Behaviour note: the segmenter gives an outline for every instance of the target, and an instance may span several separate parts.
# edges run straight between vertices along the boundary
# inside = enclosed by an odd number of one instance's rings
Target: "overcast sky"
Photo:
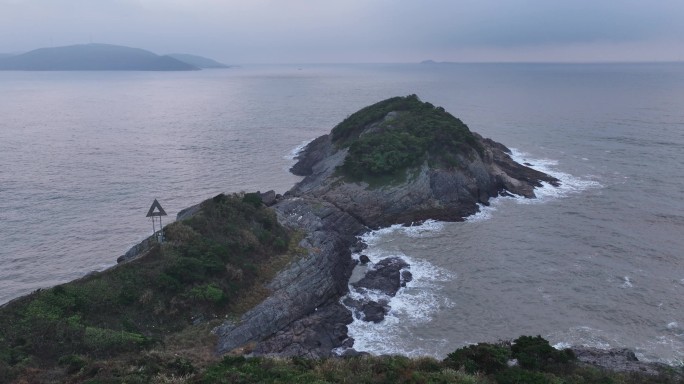
[[[229,64],[254,63],[312,63],[415,62],[427,59],[446,61],[684,61],[684,0],[0,0],[0,52],[22,52],[42,47],[81,44],[90,42],[116,44],[147,49],[159,54],[181,52],[208,56]]]

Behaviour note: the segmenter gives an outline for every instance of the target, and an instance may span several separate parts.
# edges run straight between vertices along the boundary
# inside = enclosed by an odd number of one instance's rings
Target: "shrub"
[[[415,94],[406,97],[392,98],[367,107],[352,115],[332,130],[333,142],[342,147],[350,147],[341,169],[342,173],[355,180],[391,175],[396,176],[410,167],[415,167],[428,160],[429,166],[451,168],[461,166],[462,158],[473,156],[474,151],[482,152],[481,145],[465,124],[441,108],[420,101]],[[389,112],[397,112],[393,119],[384,119]],[[365,130],[372,124],[373,130]]]
[[[196,287],[195,287],[190,290],[188,294],[189,297],[196,300],[202,300],[214,304],[219,304],[226,300],[226,295],[225,297],[223,290],[219,286],[214,283],[211,283]]]
[[[483,372],[489,374],[497,372],[507,368],[507,363],[511,355],[510,350],[505,346],[486,343],[482,343],[475,345],[471,345],[457,350],[448,355],[444,361],[446,365],[455,369],[459,369],[463,368],[466,372],[470,373]]]
[[[250,204],[257,208],[261,207],[262,203],[262,201],[261,197],[259,193],[245,193],[243,197],[242,202],[245,203]]]
[[[539,372],[529,371],[515,367],[500,372],[495,376],[497,384],[552,384],[556,382],[560,384],[562,381],[556,379],[553,375],[540,373]]]
[[[77,355],[67,355],[59,358],[58,363],[59,366],[65,367],[67,374],[73,374],[79,371],[86,366],[88,362],[84,357]]]
[[[537,337],[527,336],[522,336],[515,340],[511,347],[513,358],[517,359],[520,366],[527,369],[534,370],[540,370],[544,369],[551,364],[566,363],[575,359],[573,352],[569,349],[560,351],[552,347],[547,340],[538,335]]]
[[[130,332],[113,330],[109,329],[93,327],[86,327],[83,341],[85,348],[93,352],[110,354],[120,352],[136,351],[146,346],[151,344],[152,341],[140,334]]]

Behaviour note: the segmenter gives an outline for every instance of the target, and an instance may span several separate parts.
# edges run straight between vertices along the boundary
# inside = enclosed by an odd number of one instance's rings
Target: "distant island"
[[[42,48],[21,54],[14,55],[8,54],[0,54],[0,70],[44,71],[184,71],[199,70],[205,68],[223,68],[228,67],[211,59],[198,56],[185,54],[159,55],[143,49],[107,44],[84,44],[50,48]]]
[[[173,58],[178,60],[189,64],[201,69],[225,68],[229,68],[232,66],[227,65],[205,57],[195,55],[178,53],[174,53],[165,55]]]

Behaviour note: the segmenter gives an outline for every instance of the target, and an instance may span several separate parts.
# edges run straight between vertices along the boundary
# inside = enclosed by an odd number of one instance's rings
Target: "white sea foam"
[[[635,354],[640,361],[649,362],[655,362],[678,367],[684,366],[684,350],[682,347],[682,340],[683,334],[675,334],[673,335],[665,335],[657,336],[655,339],[648,342],[641,348],[636,349]],[[663,357],[659,354],[655,354],[647,352],[660,350],[664,349],[672,351],[668,357]]]
[[[287,155],[283,156],[283,159],[292,161],[303,151],[305,147],[315,139],[309,139],[311,140],[306,140],[301,142],[300,144],[290,151]]]
[[[531,204],[543,202],[549,199],[559,198],[594,188],[600,188],[601,184],[598,181],[577,177],[557,169],[558,161],[547,159],[536,159],[531,157],[527,153],[511,148],[511,158],[520,164],[527,163],[529,167],[547,174],[554,177],[560,181],[560,187],[555,187],[542,181],[542,187],[535,190],[536,199],[518,199],[518,203]]]
[[[566,349],[572,347],[572,345],[566,342],[560,342],[555,344],[554,343],[553,347],[558,350],[561,350]]]
[[[493,203],[488,206],[482,204],[478,204],[479,210],[478,212],[474,214],[467,217],[464,221],[471,222],[475,222],[487,220],[491,218],[494,211],[496,211],[496,206],[495,208]]]
[[[409,237],[416,238],[427,238],[437,236],[442,230],[445,223],[440,221],[431,220],[427,220],[423,223],[410,226],[405,226],[400,224],[396,224],[388,227],[382,228],[368,232],[360,237],[361,240],[370,247],[376,244],[385,235],[396,232],[400,232]]]
[[[620,286],[623,288],[632,288],[633,286],[633,285],[629,277],[630,276],[624,276],[624,281],[622,285]]]
[[[479,211],[465,219],[466,222],[477,222],[491,219],[494,213],[502,202],[508,200],[513,200],[521,204],[535,204],[542,203],[551,199],[561,198],[574,193],[578,193],[588,189],[601,187],[600,183],[594,180],[576,177],[570,174],[557,170],[558,161],[547,159],[538,159],[530,157],[527,153],[511,148],[511,158],[519,164],[527,163],[530,168],[543,172],[556,178],[560,181],[560,186],[556,187],[546,182],[542,182],[542,187],[535,188],[536,199],[528,199],[518,196],[500,196],[490,200],[490,206],[479,204]]]
[[[581,326],[577,327],[573,327],[567,331],[554,333],[548,336],[548,340],[560,340],[554,344],[554,348],[560,349],[572,346],[578,346],[602,349],[608,349],[616,347],[623,347],[616,338],[606,335],[604,331],[587,326]]]
[[[354,299],[379,300],[383,299],[389,301],[390,310],[383,321],[377,324],[356,319],[348,326],[349,336],[355,339],[354,347],[356,350],[368,352],[374,354],[404,354],[410,356],[415,356],[435,353],[430,350],[423,348],[411,348],[405,338],[412,328],[429,322],[434,314],[441,308],[448,307],[452,305],[449,299],[439,294],[443,283],[456,277],[453,273],[435,266],[426,261],[414,259],[404,254],[394,254],[390,256],[400,257],[410,264],[409,269],[413,276],[412,281],[408,282],[405,287],[400,289],[394,297],[389,297],[379,292],[362,290],[358,291],[351,286],[349,296]],[[433,348],[435,343],[447,343],[442,340],[432,340],[422,344]],[[339,349],[338,353],[344,352]]]

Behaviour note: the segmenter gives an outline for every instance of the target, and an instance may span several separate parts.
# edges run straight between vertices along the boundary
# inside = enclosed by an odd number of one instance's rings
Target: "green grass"
[[[218,359],[209,352],[200,357],[181,348],[174,348],[147,350],[104,358],[98,358],[88,354],[72,354],[61,357],[53,367],[31,367],[24,364],[21,371],[0,371],[1,377],[20,378],[25,382],[48,383],[191,383],[195,384],[224,383],[238,384],[263,383],[442,383],[479,384],[613,384],[680,383],[683,373],[682,368],[673,368],[656,376],[637,373],[616,373],[578,364],[570,352],[554,350],[542,337],[523,336],[515,341],[492,344],[483,343],[458,349],[442,361],[430,357],[412,358],[401,356],[365,356],[349,358],[308,359],[298,358],[276,358],[229,356]],[[191,331],[186,342],[207,343],[202,337],[194,339]],[[106,333],[98,336],[108,340],[117,336]],[[518,359],[518,365],[510,367],[507,363],[512,359]],[[527,363],[521,362],[527,357],[532,357]],[[124,333],[122,337],[133,337]]]
[[[350,116],[332,129],[332,140],[337,146],[350,148],[340,171],[352,180],[360,181],[377,180],[382,177],[391,176],[401,176],[406,169],[420,165],[427,160],[431,167],[454,168],[463,166],[463,159],[472,157],[475,153],[483,151],[481,146],[465,124],[441,108],[421,101],[415,94],[404,97],[394,97],[364,108]],[[385,119],[389,112],[396,112],[393,118]],[[376,124],[374,130],[363,132],[372,124]]]
[[[123,355],[164,347],[165,339],[193,327],[193,322],[238,316],[247,309],[245,302],[255,304],[268,294],[262,286],[298,252],[292,233],[279,225],[274,212],[263,206],[253,195],[220,195],[203,203],[200,213],[187,220],[166,226],[167,243],[153,247],[144,257],[73,282],[38,291],[10,303],[0,309],[0,372],[15,372],[43,366],[55,366],[66,356],[86,356],[91,359],[108,359]]]

